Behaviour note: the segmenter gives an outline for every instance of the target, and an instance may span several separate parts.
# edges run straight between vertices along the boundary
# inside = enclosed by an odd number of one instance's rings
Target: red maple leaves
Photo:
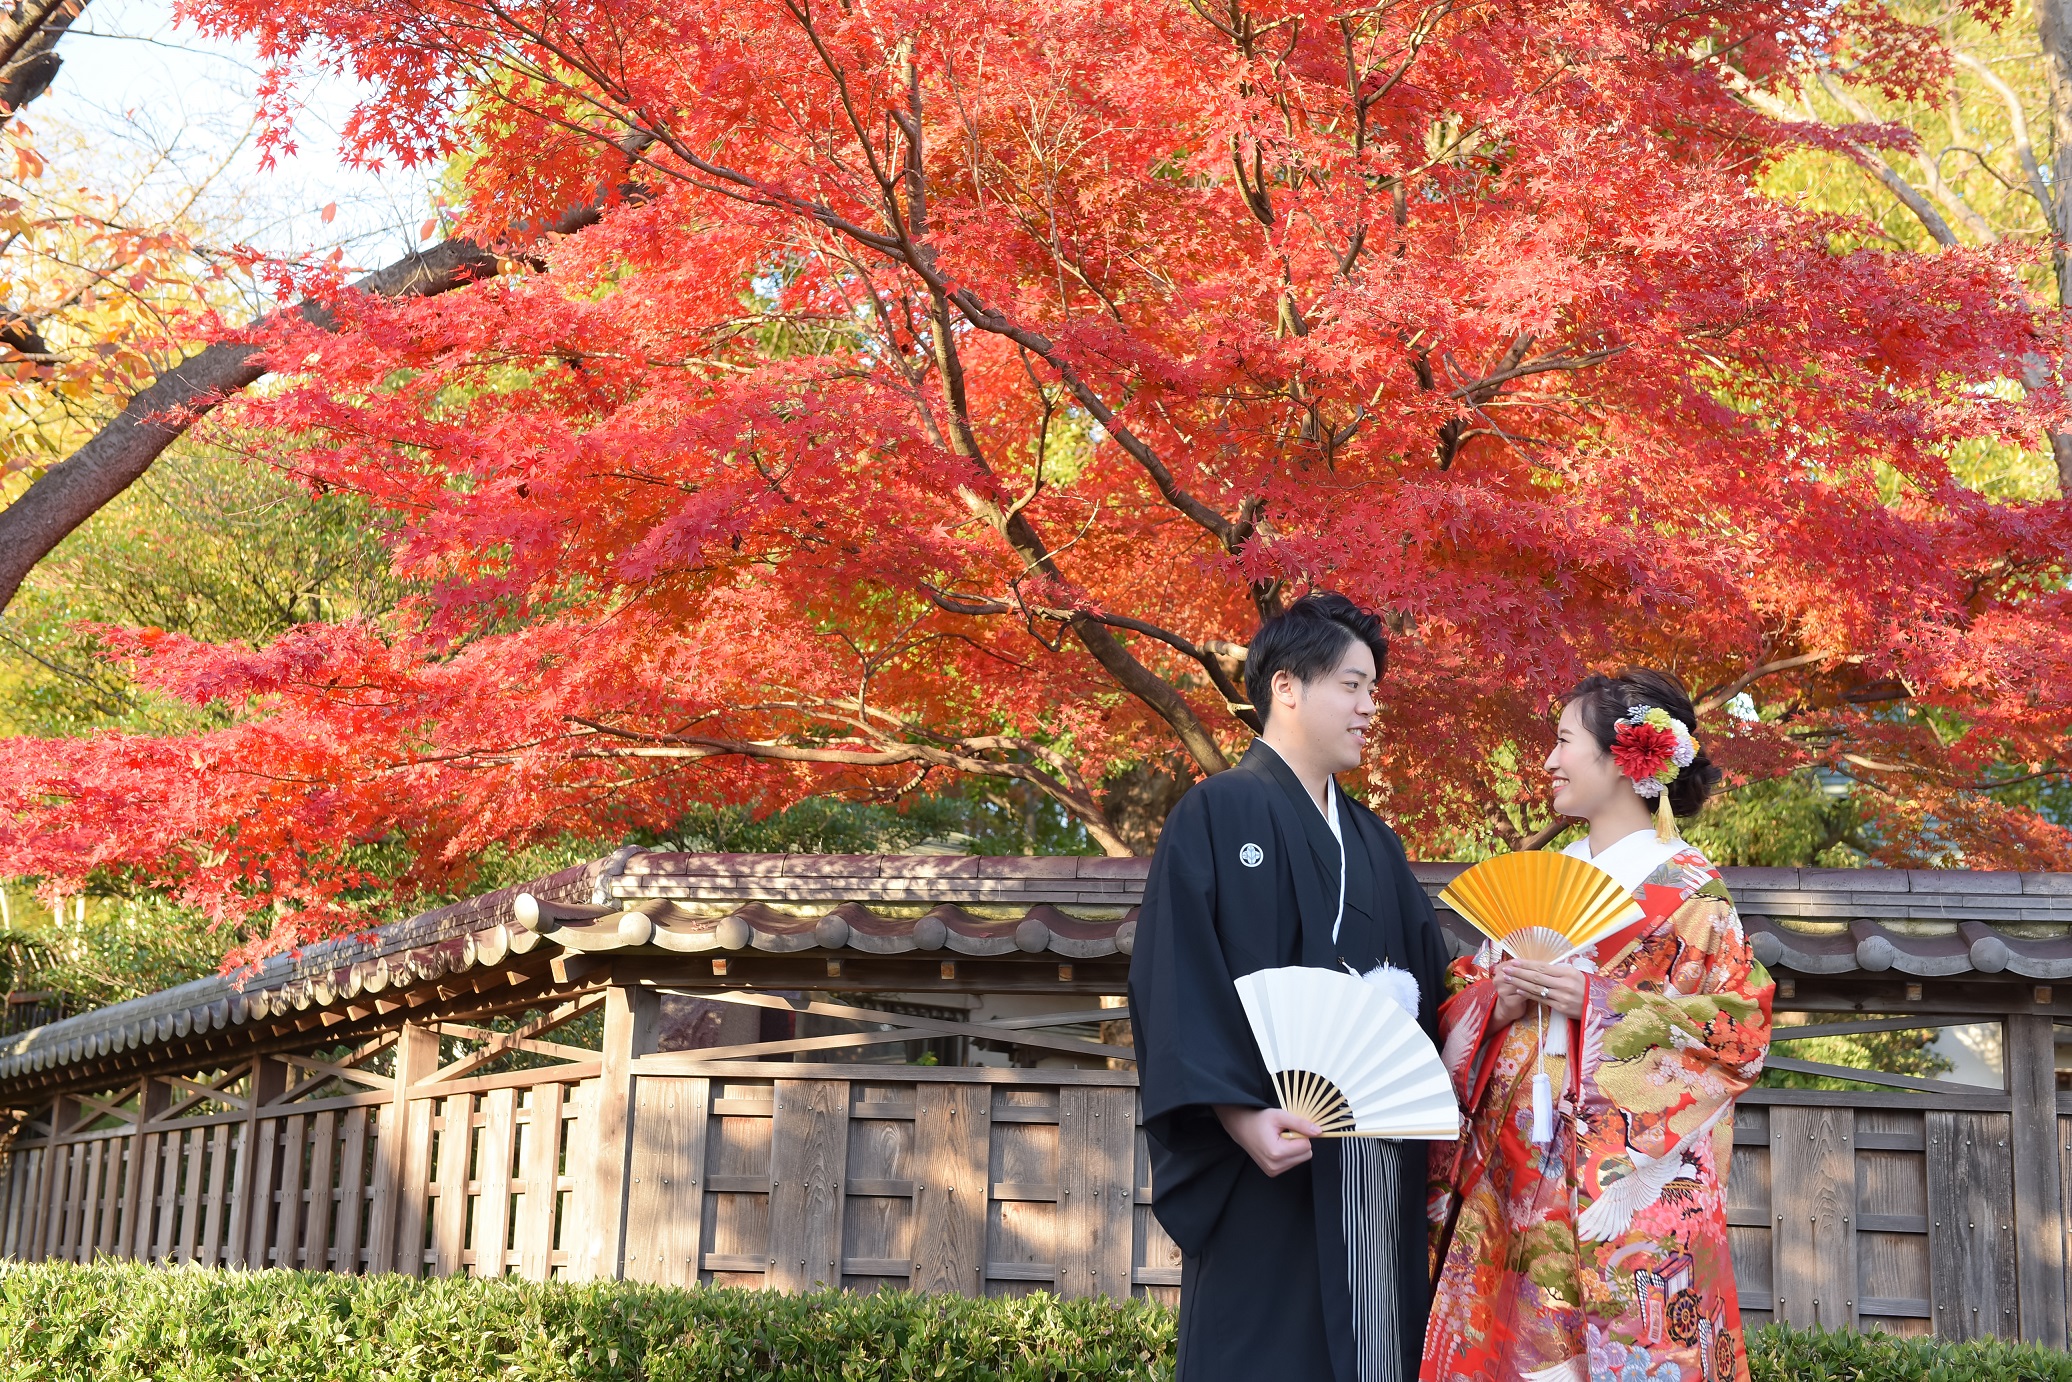
[[[1763,197],[1754,179],[1796,137],[1736,96],[1849,45],[1898,88],[1940,59],[1935,39],[1867,6],[1543,4],[1213,10],[1136,0],[808,5],[610,0],[547,7],[448,0],[194,0],[204,23],[254,34],[274,57],[347,64],[375,89],[352,128],[370,156],[465,157],[460,230],[501,247],[514,272],[434,301],[338,300],[336,333],[288,323],[268,345],[279,385],[236,410],[282,466],[373,503],[419,596],[383,626],[308,627],[263,650],[114,636],[149,686],[234,710],[229,727],[194,739],[113,738],[0,746],[0,869],[74,881],[99,872],[157,885],[293,942],[398,889],[460,889],[486,849],[665,823],[690,800],[782,802],[807,792],[896,793],[956,774],[1015,779],[1063,804],[1110,850],[1128,846],[1102,784],[1133,762],[1212,772],[1243,744],[1241,647],[1261,612],[1313,582],[1383,610],[1397,637],[1371,776],[1378,803],[1427,852],[1507,829],[1537,785],[1503,777],[1508,744],[1539,752],[1548,701],[1587,668],[1631,660],[1674,667],[1705,693],[1706,747],[1745,775],[1819,761],[1862,777],[1888,858],[2072,865],[2066,831],[1975,791],[2009,763],[2056,765],[2072,715],[2068,504],[1993,500],[1956,484],[1948,459],[1960,441],[2026,442],[2055,397],[2008,401],[2024,355],[2056,348],[2023,290],[2018,252],[1836,250],[1848,226]],[[528,228],[616,187],[598,225],[549,244]],[[1721,713],[1743,685],[1773,714],[1757,725]]]

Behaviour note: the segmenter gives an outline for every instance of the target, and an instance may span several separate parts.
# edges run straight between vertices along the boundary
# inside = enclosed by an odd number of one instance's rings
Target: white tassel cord
[[[1553,1130],[1553,1103],[1550,1079],[1544,1068],[1545,1054],[1546,1008],[1535,1003],[1539,1034],[1538,1068],[1533,1078],[1532,1093],[1533,1098],[1531,1140],[1534,1144],[1545,1145],[1551,1142]]]

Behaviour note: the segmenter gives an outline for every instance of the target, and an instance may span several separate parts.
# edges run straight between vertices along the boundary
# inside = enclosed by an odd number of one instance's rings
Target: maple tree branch
[[[1970,71],[1995,92],[2001,101],[2009,119],[2011,138],[2027,180],[2027,191],[2039,204],[2054,235],[2062,236],[2056,206],[2037,159],[2023,104],[2013,89],[1986,64],[1964,50],[1952,47],[1951,54],[1953,61]]]
[[[203,416],[268,373],[261,345],[219,340],[179,362],[130,399],[119,413],[67,458],[51,466],[0,513],[0,611],[10,604],[28,573],[68,535],[143,475],[168,446]],[[499,273],[499,256],[470,239],[453,239],[403,258],[352,283],[347,290],[375,298],[428,297],[448,292]],[[611,195],[635,195],[642,189],[627,183],[567,210],[544,230],[566,235],[596,223]],[[334,312],[313,300],[292,309],[292,315],[324,330],[336,329]],[[287,314],[272,314],[253,323],[248,331],[261,331]],[[631,158],[647,141],[638,138],[626,147]]]
[[[783,0],[836,81],[850,129],[863,148],[893,233],[872,232],[824,205],[702,157],[644,111],[615,111],[586,92],[569,93],[642,133],[712,181],[701,182],[642,155],[638,161],[664,175],[743,203],[787,210],[909,266],[931,295],[932,345],[949,407],[951,448],[979,469],[991,473],[971,426],[961,367],[947,310],[952,290],[935,265],[933,250],[917,241],[898,205],[897,187],[902,183],[925,198],[918,153],[893,174],[885,168],[849,92],[846,74],[816,31],[813,13],[805,0]],[[1180,693],[1136,659],[1099,623],[1079,616],[1069,625],[1076,638],[1122,687],[1165,719],[1204,772],[1213,773],[1229,765],[1219,746]],[[1242,539],[1228,521],[1178,490],[1170,474],[1075,373],[1060,366],[1046,338],[1023,333],[1061,374],[1072,391],[1152,474],[1169,500],[1217,534],[1231,552]],[[1051,552],[1022,511],[1009,512],[966,489],[965,503],[995,526],[1030,567],[1069,585],[1051,560]],[[519,26],[530,38],[608,88],[600,73],[540,31]],[[912,141],[920,137],[920,91],[909,83],[906,118],[896,122]],[[536,110],[537,118],[590,137],[596,134],[551,111]],[[971,320],[969,294],[958,290],[958,308]]]
[[[564,718],[598,735],[625,740],[638,745],[620,754],[690,758],[737,756],[771,761],[875,768],[917,762],[980,776],[1005,777],[1027,782],[1061,804],[1084,824],[1093,838],[1110,855],[1127,858],[1132,852],[1108,824],[1106,816],[1076,771],[1069,771],[1069,782],[1029,764],[979,756],[985,752],[1022,751],[1041,756],[1058,767],[1064,760],[1042,746],[1003,736],[946,741],[947,746],[894,742],[871,735],[882,746],[869,749],[810,746],[777,741],[753,741],[628,730],[573,714]]]
[[[1759,680],[1776,673],[1832,659],[1836,655],[1826,652],[1816,652],[1760,664],[1750,668],[1734,681],[1708,691],[1699,698],[1694,708],[1701,715],[1717,711]]]
[[[1171,471],[1148,445],[1123,423],[1077,371],[1060,359],[1054,343],[1041,334],[1022,327],[987,306],[968,289],[960,287],[950,292],[964,318],[980,329],[1007,338],[1038,357],[1057,371],[1062,381],[1099,424],[1144,469],[1167,502],[1216,537],[1228,552],[1234,553],[1241,542],[1234,523],[1181,488]]]
[[[0,126],[48,88],[62,63],[54,49],[84,8],[88,0],[17,0],[0,20]]]
[[[1940,246],[1951,247],[1960,242],[1946,219],[1929,207],[1921,194],[1880,153],[1857,141],[1850,141],[1850,147],[1866,168],[1912,211]],[[1920,166],[1927,193],[1986,243],[1996,243],[2001,239],[1991,225],[1942,179],[1937,160],[1923,148],[1915,148],[1915,162]],[[1816,76],[1822,88],[1853,118],[1864,124],[1878,123],[1875,113],[1823,71]]]
[[[1088,609],[1078,611],[1031,605],[1032,612],[1057,622],[1069,624],[1076,619],[1087,619],[1117,629],[1138,633],[1166,644],[1202,666],[1234,717],[1256,732],[1260,729],[1255,712],[1245,700],[1245,694],[1229,668],[1243,663],[1246,647],[1215,639],[1199,645],[1183,635],[1137,618]],[[930,600],[945,611],[968,616],[1001,616],[1016,613],[1016,605],[993,598],[957,596],[924,584],[922,588]]]

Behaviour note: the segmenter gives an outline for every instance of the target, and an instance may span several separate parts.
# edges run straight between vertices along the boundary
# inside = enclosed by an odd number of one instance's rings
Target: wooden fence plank
[[[130,1149],[125,1168],[123,1203],[114,1255],[127,1259],[138,1257],[139,1225],[149,1219],[148,1211],[142,1212],[147,1191],[144,1180],[147,1164],[146,1145],[154,1136],[141,1130],[158,1116],[170,1102],[170,1087],[158,1079],[145,1079],[139,1095],[137,1131],[130,1138]],[[148,1164],[155,1166],[155,1157]]]
[[[77,1262],[90,1262],[98,1230],[98,1214],[106,1170],[108,1142],[98,1141],[82,1144],[83,1166],[80,1191],[74,1196],[79,1211],[73,1230],[72,1259]]]
[[[469,1243],[473,1256],[472,1275],[491,1278],[505,1274],[508,1243],[513,1149],[517,1128],[515,1087],[491,1090],[483,1096],[484,1122],[480,1135],[476,1180],[479,1185]]]
[[[28,1189],[34,1182],[40,1163],[40,1152],[30,1147],[20,1147],[8,1159],[7,1203],[4,1232],[0,1232],[0,1254],[12,1259],[21,1256],[20,1235],[28,1198]]]
[[[326,1110],[315,1115],[312,1124],[306,1209],[301,1236],[300,1267],[315,1272],[329,1271],[332,1227],[336,1202],[334,1180],[337,1151],[337,1111]]]
[[[287,1178],[284,1170],[285,1156],[282,1144],[286,1130],[282,1118],[270,1117],[247,1124],[254,1137],[253,1180],[251,1187],[251,1211],[245,1248],[245,1264],[255,1270],[275,1265],[276,1221],[280,1212],[280,1187]]]
[[[1067,1085],[1059,1089],[1059,1183],[1056,1290],[1067,1298],[1107,1295],[1126,1299],[1130,1293],[1131,1221],[1134,1139],[1134,1099],[1132,1091]]]
[[[374,1167],[367,1191],[368,1205],[365,1234],[365,1270],[371,1273],[395,1271],[397,1222],[402,1155],[400,1150],[406,1106],[398,1100],[380,1106],[375,1115]]]
[[[102,1202],[93,1257],[116,1257],[121,1216],[125,1207],[123,1197],[127,1188],[129,1164],[138,1135],[133,1130],[127,1134],[107,1141],[107,1163],[103,1175]]]
[[[196,1128],[188,1131],[185,1140],[185,1162],[182,1183],[178,1237],[177,1259],[182,1263],[193,1262],[201,1239],[203,1205],[209,1129]]]
[[[2067,1343],[2066,1221],[2057,1132],[2054,1021],[2048,1014],[2012,1014],[2006,1019],[2004,1065],[2010,1097],[2010,1157],[2013,1185],[2019,1328],[2022,1339],[2062,1349]]]
[[[225,1123],[230,1133],[230,1190],[230,1211],[226,1216],[222,1262],[227,1266],[243,1266],[248,1226],[251,1219],[251,1163],[253,1159],[253,1132],[247,1123]],[[145,1183],[155,1185],[160,1174],[156,1161],[145,1173]]]
[[[366,1174],[367,1131],[370,1111],[363,1106],[342,1111],[340,1160],[333,1269],[339,1273],[355,1274],[361,1271],[362,1225],[367,1199]]]
[[[1776,1320],[1796,1325],[1838,1329],[1855,1327],[1858,1273],[1854,1220],[1856,1213],[1852,1109],[1778,1106],[1770,1109],[1773,1272]]]
[[[271,1249],[271,1262],[286,1272],[294,1271],[303,1242],[303,1176],[309,1165],[309,1114],[291,1112],[286,1119],[280,1119],[280,1168],[274,1193],[274,1245]]]
[[[552,1277],[553,1240],[565,1085],[549,1082],[532,1087],[527,1126],[523,1140],[521,1170],[523,1179],[518,1237],[521,1276],[531,1280],[546,1280]]]
[[[625,1269],[627,1279],[682,1286],[697,1285],[703,1249],[703,1199],[711,1082],[708,1078],[640,1077],[635,1084]]]
[[[590,1130],[580,1144],[585,1167],[576,1184],[575,1196],[584,1231],[569,1241],[587,1250],[571,1257],[571,1269],[581,1279],[615,1278],[622,1272],[625,1236],[625,1212],[632,1106],[632,1061],[653,1051],[659,1030],[659,997],[652,989],[615,984],[606,992],[600,1072],[583,1111]]]
[[[462,1247],[468,1204],[468,1170],[474,1148],[473,1094],[448,1095],[442,1102],[442,1130],[438,1138],[437,1193],[432,1230],[431,1273],[436,1276],[449,1276],[462,1271]]]
[[[434,1099],[415,1098],[408,1101],[402,1127],[396,1197],[394,1270],[407,1275],[424,1275],[430,1187]]]
[[[913,1164],[914,1197],[910,1288],[917,1292],[982,1295],[988,1201],[992,1089],[985,1084],[917,1084],[916,1088]]]
[[[50,1113],[51,1133],[46,1150],[44,1179],[38,1188],[36,1221],[32,1231],[30,1260],[37,1262],[50,1260],[61,1232],[63,1198],[70,1169],[69,1147],[61,1140],[58,1130],[77,1114],[77,1100],[61,1097],[53,1101]]]
[[[56,1261],[70,1260],[73,1245],[76,1241],[77,1202],[84,1175],[85,1146],[77,1143],[64,1143],[63,1148],[63,1166],[58,1188],[60,1196],[53,1215],[53,1235],[46,1259]]]
[[[556,1270],[577,1280],[585,1279],[586,1260],[593,1261],[603,1226],[595,1225],[593,1216],[600,1212],[599,1196],[583,1193],[580,1181],[596,1132],[596,1107],[600,1082],[593,1078],[570,1086],[563,1103],[561,1131],[561,1171],[557,1181],[553,1260]],[[623,1226],[623,1200],[609,1217],[609,1222]]]
[[[411,1095],[412,1087],[437,1071],[440,1041],[435,1030],[420,1023],[406,1023],[397,1034],[391,1101],[383,1106],[378,1125],[368,1231],[370,1271],[396,1271],[415,1276],[421,1274],[429,1125],[429,1103]]]
[[[274,1202],[275,1172],[278,1134],[277,1117],[260,1115],[286,1091],[290,1071],[285,1062],[267,1055],[253,1060],[248,1080],[239,1156],[240,1185],[235,1194],[230,1248],[232,1264],[261,1268],[266,1267]]]
[[[151,1259],[160,1264],[173,1262],[177,1249],[176,1236],[179,1188],[184,1166],[184,1148],[187,1128],[174,1127],[165,1134],[160,1153],[156,1193],[152,1202],[153,1228]]]
[[[2018,1287],[2014,1257],[2012,1168],[2009,1163],[2007,1114],[1928,1113],[1927,1183],[1930,1211],[1930,1268],[1937,1335],[1956,1340],[2014,1333],[2018,1325]]]
[[[211,1267],[220,1266],[222,1261],[226,1189],[232,1142],[232,1128],[226,1124],[218,1124],[208,1131],[209,1162],[208,1177],[202,1203],[203,1224],[200,1242],[200,1261]]]
[[[770,1215],[771,1287],[796,1293],[841,1285],[842,1216],[848,1142],[849,1090],[846,1080],[779,1080],[776,1087],[772,1143]]]

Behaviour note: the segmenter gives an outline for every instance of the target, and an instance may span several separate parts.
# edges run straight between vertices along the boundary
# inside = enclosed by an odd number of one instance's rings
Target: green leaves
[[[728,1289],[679,1290],[628,1283],[569,1284],[456,1278],[443,1280],[105,1265],[46,1264],[0,1268],[0,1378],[13,1382],[387,1382],[939,1382],[1169,1382],[1175,1338],[1173,1313],[1145,1302],[1065,1301],[1046,1295],[977,1300],[889,1292],[796,1297]],[[1988,1340],[1970,1344],[1764,1327],[1749,1334],[1753,1382],[2072,1382],[2072,1355]]]

